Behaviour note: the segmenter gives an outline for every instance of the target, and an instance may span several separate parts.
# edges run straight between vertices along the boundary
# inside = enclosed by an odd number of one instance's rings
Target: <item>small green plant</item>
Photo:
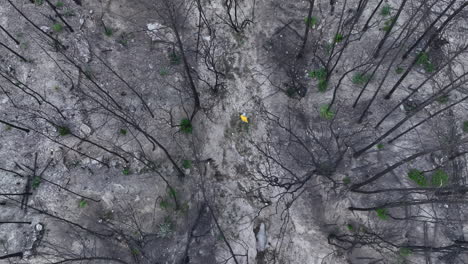
[[[310,78],[318,80],[318,89],[320,92],[324,92],[326,91],[328,86],[327,77],[327,72],[325,68],[320,68],[320,69],[312,71],[310,71],[308,75],[309,75]]]
[[[88,202],[86,200],[82,199],[79,201],[79,208],[85,208],[88,204]]]
[[[448,182],[449,177],[447,173],[443,170],[441,169],[437,169],[432,176],[431,183],[432,186],[435,187],[441,187],[447,184]]]
[[[363,73],[357,73],[353,76],[352,80],[353,84],[359,85],[363,85],[365,84],[371,80],[371,76],[367,74]]]
[[[422,52],[418,54],[417,60],[417,64],[423,67],[429,73],[434,71],[435,70],[435,66],[432,63],[430,59],[428,54],[426,52]]]
[[[443,104],[447,103],[448,102],[450,98],[448,94],[444,95],[443,95],[439,97],[436,99],[438,103]]]
[[[122,33],[117,39],[116,41],[123,46],[126,47],[128,46],[128,37],[126,33]]]
[[[183,168],[188,169],[192,167],[192,161],[188,160],[183,160],[182,164]]]
[[[64,6],[64,3],[60,1],[58,1],[55,5],[55,7],[60,9],[61,8]]]
[[[31,182],[31,186],[33,189],[37,189],[40,186],[41,182],[41,177],[37,176],[33,177],[33,178]]]
[[[170,208],[171,205],[170,202],[165,199],[162,199],[159,204],[162,209],[166,209]]]
[[[343,183],[346,185],[348,185],[352,182],[351,181],[350,177],[344,177],[343,179]]]
[[[125,175],[129,175],[130,173],[130,169],[128,168],[124,168],[122,171],[123,174]]]
[[[137,256],[141,253],[140,252],[138,249],[134,248],[132,249],[131,250],[132,255]]]
[[[127,130],[125,129],[120,129],[119,132],[121,135],[127,135]]]
[[[463,124],[463,128],[462,126],[463,132],[468,133],[468,121],[464,121]]]
[[[329,120],[333,119],[334,115],[335,115],[334,112],[329,109],[329,105],[324,105],[320,107],[320,116],[325,119]]]
[[[412,253],[411,249],[403,247],[402,246],[399,250],[399,252],[400,256],[405,257],[407,257],[411,255]]]
[[[427,185],[427,180],[423,172],[417,169],[411,169],[407,174],[408,178],[410,179],[418,185],[422,187],[428,186]]]
[[[110,37],[112,36],[114,32],[112,28],[108,27],[104,27],[104,34],[109,37]]]
[[[387,4],[385,5],[381,8],[380,14],[383,16],[389,16],[391,13],[391,6]]]
[[[343,41],[344,40],[344,36],[341,34],[339,33],[335,35],[334,40],[335,43],[339,43]]]
[[[170,63],[173,65],[179,65],[181,62],[181,58],[178,54],[177,55],[175,51],[174,51],[170,53],[169,56]]]
[[[183,133],[190,134],[192,133],[193,129],[192,125],[190,120],[185,118],[186,119],[182,119],[180,123],[180,129]]]
[[[43,4],[43,0],[36,0],[34,1],[35,5],[38,5],[39,6]]]
[[[318,23],[318,18],[314,16],[309,17],[311,18],[307,17],[304,20],[304,21],[306,25],[312,28],[313,27]]]
[[[388,218],[388,213],[386,209],[384,208],[379,208],[375,210],[377,214],[378,217],[383,220],[387,220]]]
[[[4,128],[5,131],[9,131],[13,129],[12,128],[10,125],[5,125]]]
[[[392,28],[392,25],[395,19],[396,18],[391,18],[389,19],[384,22],[384,26],[380,29],[385,32],[389,32]]]
[[[59,90],[60,92],[60,86],[56,85],[53,87],[54,90],[58,92]]]
[[[159,74],[162,76],[166,76],[170,73],[169,72],[167,69],[163,68],[159,70]]]
[[[346,226],[349,231],[353,231],[354,229],[353,225],[351,224],[347,224],[347,226]]]
[[[402,74],[404,72],[404,68],[400,67],[397,67],[395,70],[396,73],[398,74]]]
[[[64,126],[61,126],[57,127],[57,130],[60,136],[64,136],[69,135],[71,131],[70,130],[68,127]]]
[[[74,10],[68,9],[63,12],[63,16],[68,17],[70,17],[75,16],[75,12],[73,11]]]
[[[384,149],[384,144],[380,143],[378,144],[376,145],[378,146],[376,146],[378,150],[380,150]]]
[[[63,25],[59,23],[55,23],[54,25],[53,23],[52,30],[57,33],[58,33],[62,31],[63,29]]]
[[[163,238],[167,238],[171,236],[173,232],[173,224],[170,218],[166,217],[164,221],[164,222],[159,225],[159,229],[157,232],[158,237]]]

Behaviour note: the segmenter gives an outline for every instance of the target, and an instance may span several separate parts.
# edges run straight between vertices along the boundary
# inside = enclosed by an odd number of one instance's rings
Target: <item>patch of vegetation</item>
[[[128,45],[128,38],[127,34],[123,33],[117,38],[117,40],[115,41],[125,47],[129,46]]]
[[[370,81],[372,76],[364,73],[357,73],[353,76],[352,80],[353,84],[359,85],[363,85]]]
[[[127,130],[125,129],[120,129],[119,132],[121,135],[127,135]]]
[[[75,14],[73,10],[72,9],[68,9],[63,12],[63,16],[68,17],[76,16],[75,15]]]
[[[104,33],[107,37],[111,37],[113,35],[114,31],[112,28],[108,27],[104,27]]]
[[[309,75],[310,78],[318,80],[318,89],[320,92],[324,92],[326,91],[328,86],[327,77],[327,72],[325,68],[320,68],[320,69],[312,71],[310,71],[308,75]]]
[[[464,121],[463,124],[463,129],[462,127],[463,131],[463,132],[468,133],[468,121]]]
[[[411,255],[412,253],[411,249],[403,247],[402,246],[399,250],[399,254],[404,257],[407,257]]]
[[[61,8],[64,6],[64,3],[60,1],[58,1],[55,5],[55,7],[60,9]]]
[[[134,248],[132,249],[131,250],[132,255],[137,256],[141,253],[140,252],[138,249]]]
[[[57,130],[60,136],[64,136],[69,135],[71,131],[70,130],[68,127],[64,126],[61,126],[57,127]]]
[[[436,101],[441,104],[444,104],[448,102],[450,98],[448,94],[444,95],[443,95],[437,98]]]
[[[167,69],[163,68],[162,67],[159,71],[159,74],[162,76],[166,76],[170,73],[169,72]]]
[[[189,119],[185,118],[186,119],[182,119],[180,123],[180,131],[184,132],[182,133],[191,134],[193,130],[193,128],[191,122]]]
[[[435,66],[434,65],[431,61],[428,54],[426,52],[422,52],[418,54],[417,60],[417,64],[423,67],[426,71],[427,72],[431,73],[432,72],[435,70]]]
[[[441,169],[437,169],[432,176],[431,183],[432,186],[435,187],[441,187],[447,184],[449,179],[449,177],[447,173],[443,170]]]
[[[60,86],[56,85],[52,88],[56,91],[60,91]]]
[[[343,41],[344,40],[344,36],[341,34],[339,33],[335,35],[334,40],[335,43],[339,43]]]
[[[313,27],[318,24],[318,18],[314,16],[309,17],[311,18],[307,17],[304,20],[304,21],[306,25],[312,28]]]
[[[345,185],[349,185],[351,182],[351,181],[350,177],[345,177],[344,179],[343,177],[343,182]]]
[[[288,97],[294,97],[294,96],[297,92],[297,90],[296,89],[292,87],[288,87],[285,92]]]
[[[44,0],[34,0],[35,5],[38,5],[39,6],[43,4]]]
[[[130,169],[128,168],[124,168],[122,171],[123,174],[125,175],[129,175],[130,173]]]
[[[380,14],[383,16],[389,16],[391,13],[391,6],[387,4],[385,5],[381,8]]]
[[[418,186],[424,187],[427,186],[427,180],[423,172],[417,169],[411,169],[407,174],[408,178],[415,182]]]
[[[179,65],[181,63],[181,59],[180,55],[176,54],[176,52],[174,51],[169,54],[169,58],[170,64],[175,65]]]
[[[157,236],[161,238],[167,238],[171,236],[173,232],[173,228],[174,228],[173,224],[170,218],[168,217],[166,217],[163,223],[160,224],[157,232]]]
[[[79,201],[79,208],[85,208],[88,204],[88,202],[86,200],[82,199]]]
[[[320,116],[325,119],[330,120],[334,118],[335,113],[332,111],[330,110],[328,105],[324,105],[320,107]]]
[[[396,73],[398,74],[402,74],[404,72],[404,68],[400,67],[397,67],[395,70]]]
[[[33,178],[31,182],[31,186],[33,189],[37,189],[40,186],[41,182],[41,177],[37,176],[33,177]]]
[[[384,208],[379,208],[375,210],[377,214],[378,217],[383,220],[387,220],[388,218],[388,213],[386,209]]]
[[[384,149],[384,144],[380,143],[378,144],[376,145],[378,146],[376,146],[378,150],[380,150]]]
[[[349,231],[353,231],[354,229],[353,225],[351,224],[347,224],[347,226],[346,226]]]
[[[190,169],[192,166],[192,161],[188,160],[183,160],[182,164],[183,168],[188,169]]]
[[[159,204],[162,209],[167,209],[171,207],[171,203],[167,200],[166,199],[162,199]]]
[[[384,22],[384,26],[380,29],[385,32],[389,32],[391,29],[391,27],[395,19],[394,17],[392,18],[391,18],[387,20]]]
[[[9,131],[13,129],[12,128],[10,125],[5,125],[4,128],[5,131]]]
[[[52,25],[52,30],[57,33],[61,32],[63,29],[63,25],[60,23],[56,23]]]

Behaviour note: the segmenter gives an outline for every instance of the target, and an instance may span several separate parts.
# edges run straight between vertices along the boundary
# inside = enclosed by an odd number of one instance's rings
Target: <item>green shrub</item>
[[[363,73],[357,73],[353,76],[352,80],[353,84],[359,85],[363,85],[365,84],[371,80],[371,76],[367,74]]]
[[[134,248],[132,249],[131,250],[132,255],[137,256],[141,253],[140,252],[138,249]]]
[[[422,187],[428,186],[427,185],[427,180],[422,171],[421,171],[417,169],[411,169],[407,174],[408,178],[415,182],[418,185]]]
[[[335,35],[334,40],[335,43],[339,43],[343,41],[344,40],[344,36],[341,34],[339,33]]]
[[[33,189],[37,189],[40,186],[41,182],[41,177],[37,176],[33,177],[31,184],[31,186]]]
[[[120,129],[119,132],[121,135],[126,135],[127,134],[127,130],[125,129]]]
[[[411,249],[403,247],[402,246],[399,250],[399,254],[404,257],[407,257],[411,255],[412,253]]]
[[[34,1],[35,5],[39,5],[38,6],[43,4],[44,1],[42,0],[36,0]]]
[[[443,95],[437,98],[436,101],[441,104],[444,104],[448,102],[450,98],[448,94],[444,95]]]
[[[417,64],[423,67],[429,73],[434,71],[435,70],[435,66],[432,63],[430,59],[428,54],[426,52],[422,52],[418,54],[417,60]]]
[[[64,136],[69,135],[71,131],[70,130],[68,127],[64,126],[61,126],[57,127],[57,130],[60,136]]]
[[[63,25],[59,23],[55,23],[54,25],[53,23],[52,30],[57,33],[58,33],[62,31],[63,29]]]
[[[183,168],[188,169],[192,167],[192,161],[188,160],[183,160],[182,164]]]
[[[468,121],[464,121],[463,124],[463,129],[462,127],[463,131],[463,132],[468,133]]]
[[[396,18],[391,18],[389,19],[384,22],[384,26],[380,29],[385,32],[389,32],[391,30],[391,26],[393,23],[395,19]]]
[[[320,107],[320,116],[325,119],[329,120],[333,119],[334,115],[335,115],[333,111],[330,110],[328,105],[324,105]]]
[[[395,70],[396,73],[398,74],[402,74],[404,72],[404,68],[400,67],[397,67]]]
[[[159,204],[162,209],[166,209],[170,208],[171,205],[170,202],[165,199],[162,199]]]
[[[379,208],[375,210],[377,214],[378,217],[383,220],[387,220],[388,218],[388,213],[386,209],[384,208]]]
[[[353,231],[354,229],[353,225],[351,224],[347,224],[347,226],[346,226],[349,231]]]
[[[378,146],[376,146],[378,150],[380,150],[384,149],[384,144],[380,143],[378,144],[376,145]]]
[[[381,8],[380,14],[383,16],[389,16],[391,13],[391,6],[387,4],[385,5]]]
[[[306,17],[304,20],[305,24],[310,27],[312,28],[313,27],[318,23],[318,18],[314,16],[309,17],[311,18]]]
[[[168,70],[164,68],[163,68],[159,70],[159,74],[162,76],[165,76],[169,74]]]
[[[124,168],[122,171],[123,174],[125,175],[129,175],[130,173],[130,169],[128,168]]]
[[[113,35],[114,32],[112,28],[108,27],[105,27],[104,30],[104,34],[109,37]]]
[[[167,238],[171,236],[173,232],[173,226],[174,228],[172,221],[171,222],[170,218],[166,217],[163,223],[160,224],[157,232],[157,236],[161,238]]]
[[[343,182],[345,185],[349,185],[351,182],[351,181],[350,177],[345,177],[344,179],[343,177]]]
[[[170,53],[169,56],[170,63],[173,65],[179,65],[181,62],[181,58],[178,54],[177,55],[175,51],[174,51]]]
[[[188,134],[192,133],[193,129],[192,125],[190,120],[185,118],[186,119],[182,119],[180,123],[180,130],[184,133]]]
[[[79,208],[85,208],[88,204],[88,203],[85,199],[81,199],[79,202]]]
[[[440,169],[437,169],[432,176],[431,183],[432,186],[435,187],[441,187],[447,184],[448,182],[448,178],[449,178],[448,174],[444,171]]]
[[[58,1],[55,5],[56,8],[62,8],[64,5],[64,3],[60,1]]]
[[[318,87],[318,91],[323,93],[324,92],[326,91],[328,86],[328,82],[325,80],[319,80],[317,87]]]

